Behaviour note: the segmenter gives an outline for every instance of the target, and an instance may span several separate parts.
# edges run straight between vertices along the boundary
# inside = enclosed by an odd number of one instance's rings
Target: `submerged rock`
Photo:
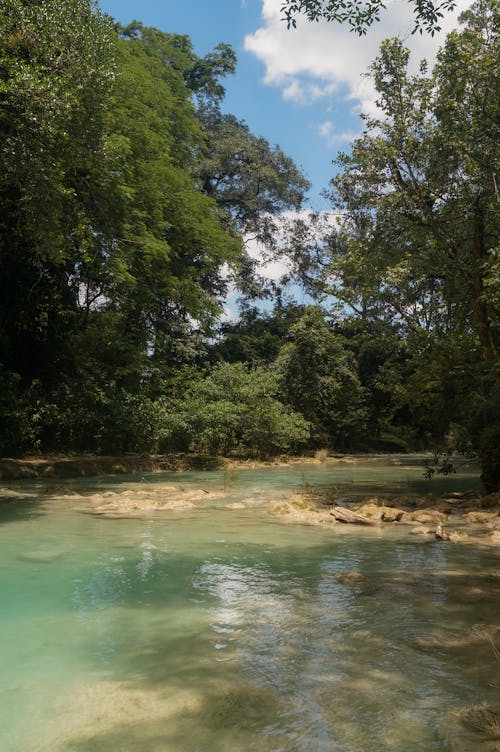
[[[18,560],[37,563],[50,563],[59,559],[64,555],[63,551],[46,550],[40,549],[42,550],[37,550],[24,552],[18,555]]]
[[[423,527],[415,527],[410,530],[409,533],[411,535],[428,536],[432,535],[433,531],[429,529],[427,529]]]
[[[419,637],[416,641],[419,646],[426,648],[437,648],[443,650],[466,650],[471,648],[484,647],[492,652],[496,657],[500,659],[500,626],[496,625],[482,624],[477,624],[460,633],[456,633],[448,635],[432,635]]]
[[[486,523],[496,523],[500,519],[498,513],[499,512],[475,511],[464,514],[463,518],[466,522],[483,524]]]
[[[156,483],[154,486],[143,488],[138,490],[132,489],[119,492],[108,492],[82,497],[89,506],[85,511],[95,515],[115,518],[122,516],[136,516],[146,512],[155,512],[189,510],[197,508],[199,502],[222,497],[226,494],[210,492],[203,489],[185,489]]]
[[[480,498],[480,505],[482,509],[485,509],[497,507],[500,508],[500,491],[488,494]]]
[[[367,578],[359,572],[354,571],[350,572],[341,572],[333,576],[335,579],[342,584],[352,587],[359,587],[367,584]]]
[[[378,588],[377,584],[370,578],[356,571],[352,571],[350,572],[341,572],[334,575],[334,579],[341,584],[354,589],[363,595],[368,595],[374,593]]]
[[[460,711],[460,718],[464,726],[480,734],[486,739],[500,739],[500,707],[492,708],[487,702],[475,705]]]
[[[19,491],[5,487],[1,487],[0,490],[0,500],[10,500],[17,499],[19,500],[31,498],[35,498],[36,494],[34,493]]]

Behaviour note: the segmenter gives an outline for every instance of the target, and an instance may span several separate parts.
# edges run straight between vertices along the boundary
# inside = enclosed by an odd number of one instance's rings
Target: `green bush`
[[[201,374],[190,383],[182,397],[170,401],[166,400],[163,407],[161,449],[181,448],[204,453],[225,454],[236,452],[246,454],[263,455],[297,451],[307,443],[310,435],[309,424],[301,415],[281,403],[276,397],[278,386],[277,378],[272,370],[264,368],[250,368],[241,363],[218,365],[204,378]]]

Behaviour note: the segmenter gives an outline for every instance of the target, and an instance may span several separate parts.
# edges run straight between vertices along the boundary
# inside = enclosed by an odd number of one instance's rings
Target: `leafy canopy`
[[[318,21],[322,19],[331,22],[348,23],[353,31],[364,36],[372,23],[380,21],[380,12],[386,9],[386,2],[382,0],[284,0],[281,7],[283,18],[287,23],[288,28],[297,26],[297,16],[303,15],[310,21]],[[456,6],[455,0],[408,0],[413,7],[414,19],[415,23],[413,33],[417,31],[421,33],[426,32],[433,35],[440,30],[439,23],[445,12],[450,11]]]

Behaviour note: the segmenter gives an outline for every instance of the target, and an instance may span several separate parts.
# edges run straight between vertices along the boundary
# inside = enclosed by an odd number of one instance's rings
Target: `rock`
[[[380,520],[383,512],[384,506],[378,504],[375,500],[372,499],[365,502],[356,508],[357,513],[366,517],[373,520]]]
[[[414,495],[405,495],[392,498],[391,503],[400,508],[402,507],[409,508],[416,508],[420,506],[421,500],[420,498]]]
[[[456,531],[449,533],[449,539],[450,541],[455,543],[463,541],[468,539],[468,537],[467,533],[461,533]]]
[[[496,507],[500,507],[500,491],[496,491],[498,492],[491,493],[479,499],[481,508],[486,509]]]
[[[374,503],[375,501],[371,500],[356,508],[356,512],[372,520],[377,520],[387,522],[393,522],[398,521],[402,518],[404,511],[400,509]]]
[[[307,498],[300,494],[292,494],[287,498],[275,503],[271,507],[271,511],[280,517],[284,522],[294,524],[321,525],[326,525],[331,526],[337,524],[335,519],[331,516],[328,510],[318,510],[316,506]]]
[[[417,644],[422,647],[431,648],[436,648],[446,650],[462,650],[472,648],[479,646],[492,651],[496,655],[500,646],[500,626],[487,624],[476,624],[462,632],[443,636],[437,635],[433,635],[417,638]]]
[[[472,511],[464,514],[463,518],[465,522],[471,523],[475,523],[484,524],[493,521],[498,515],[494,513],[482,511]]]
[[[383,507],[382,521],[387,522],[396,522],[400,521],[405,511],[397,508],[387,507]]]
[[[429,511],[436,511],[446,515],[448,515],[452,512],[453,508],[453,504],[446,500],[442,500],[428,508]]]
[[[103,516],[113,516],[139,514],[143,512],[188,510],[196,508],[196,505],[190,501],[185,499],[174,499],[163,502],[155,502],[147,499],[141,500],[136,500],[124,499],[115,503],[111,503],[96,507],[92,510],[94,515]]]
[[[417,522],[423,524],[428,524],[437,527],[437,525],[446,521],[446,515],[440,512],[431,510],[419,510],[412,512],[404,512],[400,520],[405,522],[410,521]]]
[[[446,498],[457,500],[461,500],[475,498],[479,498],[479,494],[475,491],[468,491],[464,492],[457,491],[453,492],[446,493]]]
[[[124,516],[136,516],[142,513],[185,510],[197,509],[197,502],[223,497],[223,493],[210,492],[204,489],[192,489],[172,486],[159,483],[148,487],[117,492],[110,491],[100,494],[95,494],[85,497],[86,504],[91,505],[88,512],[101,516],[111,517]]]
[[[371,497],[364,502],[363,501],[363,505],[384,506],[388,505],[387,504],[387,499],[378,497],[379,496],[373,496],[375,497]]]

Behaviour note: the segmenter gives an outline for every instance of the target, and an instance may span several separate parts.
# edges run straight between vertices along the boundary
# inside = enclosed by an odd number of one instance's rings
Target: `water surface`
[[[263,500],[290,487],[338,485],[339,493],[356,497],[381,490],[386,482],[395,493],[440,489],[425,483],[412,463],[365,462],[354,466],[311,466],[117,479],[103,478],[64,484],[10,484],[11,489],[34,496],[5,498],[0,507],[0,748],[5,752],[360,752],[496,749],[493,741],[484,743],[462,727],[456,714],[462,707],[482,701],[498,704],[498,663],[487,640],[459,651],[421,645],[422,636],[461,634],[476,623],[500,624],[498,556],[493,549],[428,543],[399,530],[326,529],[282,524],[270,515]],[[106,520],[88,514],[80,494],[165,483],[227,491],[225,496],[188,511],[151,514],[135,519]],[[475,469],[463,467],[462,484],[478,485]],[[229,502],[247,500],[248,509],[228,509]],[[61,497],[68,485],[80,495]],[[355,572],[357,581],[341,575]]]

